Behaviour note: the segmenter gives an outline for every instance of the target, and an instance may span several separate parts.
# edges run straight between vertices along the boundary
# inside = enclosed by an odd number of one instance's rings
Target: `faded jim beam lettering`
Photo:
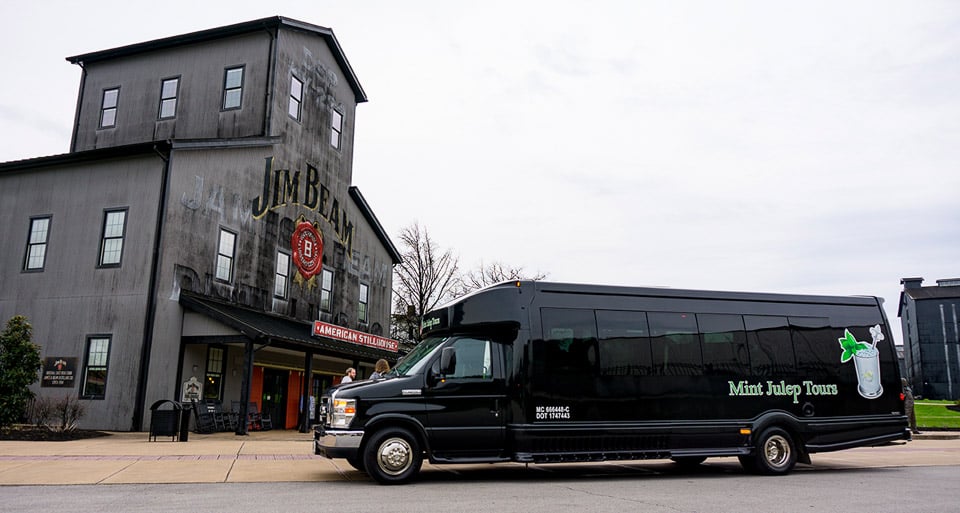
[[[333,197],[330,190],[320,182],[320,174],[317,168],[308,164],[305,179],[301,190],[301,171],[285,169],[273,170],[273,157],[266,157],[264,166],[262,194],[251,201],[253,219],[260,219],[269,211],[283,207],[300,205],[308,210],[315,211],[332,226],[339,240],[346,248],[348,254],[352,252],[352,242],[354,226],[349,220],[346,210],[342,209],[337,198]]]

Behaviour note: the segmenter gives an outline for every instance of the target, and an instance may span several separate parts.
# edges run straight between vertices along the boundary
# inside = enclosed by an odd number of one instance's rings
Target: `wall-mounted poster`
[[[41,382],[41,387],[73,387],[75,383],[76,367],[77,357],[46,357],[43,363],[43,372]]]

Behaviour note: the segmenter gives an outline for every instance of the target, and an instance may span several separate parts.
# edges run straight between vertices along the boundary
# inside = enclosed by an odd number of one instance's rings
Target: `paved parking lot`
[[[190,434],[188,442],[149,441],[147,433],[113,433],[106,437],[64,442],[34,442],[0,441],[0,485],[107,484],[266,482],[368,481],[368,476],[352,468],[345,460],[331,460],[312,454],[312,434],[276,430],[239,436],[227,432],[205,435]],[[912,442],[812,455],[813,466],[798,465],[798,471],[835,468],[960,465],[960,433],[922,435]],[[579,471],[608,473],[625,467],[655,472],[673,465],[668,461],[619,462],[542,465],[499,464],[505,468],[519,467],[542,472]],[[488,473],[491,465],[432,465],[425,463],[422,471],[467,474],[479,467]],[[708,465],[739,467],[736,458],[717,458],[706,461]]]

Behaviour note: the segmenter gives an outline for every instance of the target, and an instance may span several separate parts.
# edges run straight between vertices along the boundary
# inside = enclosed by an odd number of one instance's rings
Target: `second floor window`
[[[225,72],[223,100],[223,110],[241,108],[244,67],[240,67],[227,69]]]
[[[31,218],[24,265],[24,270],[43,270],[45,263],[45,258],[50,225],[50,217]]]
[[[121,262],[125,232],[125,210],[106,211],[105,215],[102,234],[101,247],[99,262],[99,266],[119,266]]]
[[[290,256],[283,252],[278,251],[277,258],[274,295],[279,298],[287,298]]]
[[[234,259],[235,245],[235,234],[227,230],[221,229],[218,245],[218,252],[216,262],[215,277],[219,280],[229,282],[232,280],[232,272]]]
[[[114,127],[116,124],[117,108],[120,88],[111,88],[103,91],[102,103],[101,105],[100,128],[105,128]]]
[[[342,137],[343,119],[342,114],[335,109],[331,109],[331,144],[334,148],[339,149],[341,148]]]
[[[323,312],[331,312],[332,306],[333,272],[323,267],[321,274],[321,289],[320,310]]]
[[[177,101],[178,94],[179,78],[170,78],[162,81],[161,88],[161,96],[159,110],[159,119],[167,119],[175,117],[176,113]]]
[[[359,289],[358,319],[358,323],[366,324],[368,321],[368,295],[369,289],[368,285],[361,283]]]
[[[288,111],[290,116],[297,121],[301,121],[303,88],[303,82],[298,79],[294,76],[291,76],[291,84],[290,97]]]

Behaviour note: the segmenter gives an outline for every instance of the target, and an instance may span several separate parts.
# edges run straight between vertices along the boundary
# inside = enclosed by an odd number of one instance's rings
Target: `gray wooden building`
[[[923,278],[901,278],[902,289],[898,312],[901,322],[904,345],[904,360],[907,378],[916,394],[931,399],[960,399],[960,278],[937,280],[937,286],[923,286]]]
[[[151,406],[159,400],[198,397],[245,406],[251,402],[272,415],[275,427],[306,427],[312,412],[310,401],[352,366],[364,377],[378,358],[397,359],[396,347],[388,340],[393,267],[401,257],[359,190],[352,185],[355,111],[367,98],[331,29],[281,17],[273,17],[70,57],[82,73],[69,153],[0,164],[0,295],[0,320],[23,314],[30,320],[45,361],[43,378],[34,391],[43,396],[76,395],[87,407],[82,427],[113,430],[147,430]],[[313,336],[315,322],[341,327],[347,336]]]

